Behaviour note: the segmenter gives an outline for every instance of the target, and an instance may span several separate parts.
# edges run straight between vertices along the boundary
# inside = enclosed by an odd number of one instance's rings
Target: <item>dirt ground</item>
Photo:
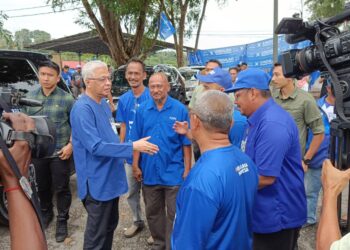
[[[74,174],[71,178],[71,185],[73,193],[73,200],[70,212],[70,220],[68,221],[69,229],[69,236],[64,243],[56,243],[55,238],[55,223],[54,220],[46,231],[46,235],[49,247],[49,249],[55,250],[72,249],[82,249],[84,230],[87,217],[86,211],[79,200],[76,195],[76,178]],[[128,239],[123,236],[124,230],[132,223],[132,217],[124,195],[120,200],[119,207],[119,212],[120,216],[119,223],[114,235],[113,249],[118,250],[137,250],[152,249],[147,244],[146,240],[150,235],[146,228],[135,237]],[[315,249],[315,244],[316,226],[312,226],[301,230],[301,234],[298,243],[298,250],[310,250]],[[9,231],[7,227],[0,226],[0,250],[5,250],[10,249]],[[347,199],[342,201],[345,205],[347,203]],[[345,193],[344,196],[348,196]]]

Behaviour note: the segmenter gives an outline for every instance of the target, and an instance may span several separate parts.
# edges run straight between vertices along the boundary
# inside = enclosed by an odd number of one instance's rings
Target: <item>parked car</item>
[[[180,66],[179,71],[185,80],[186,99],[186,103],[190,101],[192,97],[192,93],[195,88],[198,84],[198,81],[195,76],[196,76],[197,73],[205,68],[205,66],[189,66],[185,67],[181,67]]]
[[[182,77],[180,73],[175,67],[167,65],[158,65],[154,66],[146,66],[146,70],[147,76],[144,81],[144,85],[148,87],[148,82],[151,75],[155,72],[164,72],[168,77],[171,88],[169,95],[173,97],[183,103],[187,102],[186,101],[186,95],[184,78]],[[111,90],[114,102],[117,108],[117,104],[119,97],[130,89],[130,87],[125,77],[125,70],[127,66],[123,65],[113,72],[112,81],[112,90]]]
[[[36,88],[40,87],[38,80],[38,66],[40,62],[49,60],[49,56],[41,53],[22,51],[0,50],[0,93],[4,90],[12,89],[16,90],[24,95],[30,91]],[[3,191],[3,187],[0,182],[0,223],[8,226],[7,202],[6,195]],[[67,92],[71,93],[69,89],[64,82],[62,78],[58,84],[58,86]]]

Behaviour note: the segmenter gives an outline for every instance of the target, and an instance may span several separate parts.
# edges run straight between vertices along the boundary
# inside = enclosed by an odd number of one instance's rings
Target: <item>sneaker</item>
[[[147,240],[147,244],[149,245],[153,245],[154,243],[153,237],[151,235]]]
[[[42,220],[43,218],[43,223],[44,229],[47,229],[52,221],[54,216],[53,212],[51,211],[52,212],[43,213],[43,215]]]
[[[143,227],[144,226],[137,226],[133,224],[132,226],[127,229],[124,233],[124,236],[127,238],[131,238],[133,237],[141,231],[142,231]]]
[[[56,232],[55,239],[56,237],[56,242],[63,242],[68,235],[67,222],[68,221],[57,221],[56,226]]]

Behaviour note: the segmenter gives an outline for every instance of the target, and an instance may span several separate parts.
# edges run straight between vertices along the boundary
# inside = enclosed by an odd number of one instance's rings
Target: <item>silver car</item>
[[[185,80],[186,100],[187,103],[191,100],[193,91],[198,84],[198,80],[196,79],[196,75],[197,73],[205,68],[205,66],[189,66],[187,67],[181,67],[180,66],[179,71],[184,78]]]

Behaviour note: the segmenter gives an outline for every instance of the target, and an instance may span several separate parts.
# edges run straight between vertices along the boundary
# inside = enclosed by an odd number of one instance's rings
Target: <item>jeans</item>
[[[126,163],[124,164],[127,178],[128,186],[128,190],[127,201],[129,205],[132,212],[134,224],[139,227],[139,226],[143,227],[144,226],[144,222],[141,218],[140,194],[141,192],[141,182],[139,182],[134,178],[133,174],[132,167],[130,164]]]
[[[34,159],[32,161],[34,165],[35,169],[37,186],[38,186],[38,194],[40,201],[41,208],[43,215],[46,215],[52,213],[53,206],[52,202],[54,193],[56,194],[57,210],[57,221],[67,221],[69,217],[69,210],[72,200],[72,196],[69,185],[70,181],[70,160],[62,160],[56,156],[52,158]]]
[[[321,176],[322,168],[316,168],[318,169],[310,168],[309,168],[307,172],[305,174],[305,186],[307,201],[307,223],[312,224],[316,223],[317,222],[316,218],[316,214],[318,201],[319,192],[320,192],[322,186],[321,183]]]

